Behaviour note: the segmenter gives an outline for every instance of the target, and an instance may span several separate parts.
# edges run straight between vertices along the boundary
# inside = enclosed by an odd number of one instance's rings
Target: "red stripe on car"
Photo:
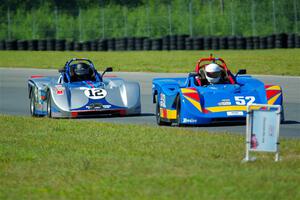
[[[197,101],[200,101],[200,98],[198,93],[185,93],[184,95],[189,97]]]
[[[86,81],[88,85],[89,85],[93,88],[95,88],[95,87],[91,82],[87,81]]]
[[[31,78],[41,78],[45,76],[39,75],[32,75]]]
[[[276,90],[268,90],[266,91],[267,99],[269,99],[281,92],[282,91]]]

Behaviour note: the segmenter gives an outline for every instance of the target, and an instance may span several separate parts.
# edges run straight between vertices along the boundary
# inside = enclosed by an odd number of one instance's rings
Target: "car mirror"
[[[102,76],[107,72],[112,72],[113,70],[113,68],[112,67],[108,67],[103,71]]]
[[[188,76],[189,77],[194,77],[198,75],[198,73],[194,72],[190,72]]]
[[[237,75],[246,74],[247,73],[246,69],[242,69],[238,70],[238,71],[236,75],[237,77]]]
[[[107,67],[105,71],[108,72],[112,72],[113,70],[113,68],[111,67]]]

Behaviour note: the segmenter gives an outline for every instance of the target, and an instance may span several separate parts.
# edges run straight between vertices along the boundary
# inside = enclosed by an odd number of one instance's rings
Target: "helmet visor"
[[[84,75],[88,75],[89,73],[89,69],[80,68],[78,69],[74,69],[75,74],[79,76]]]
[[[79,76],[88,75],[89,73],[89,67],[90,69],[89,65],[88,65],[84,63],[79,63],[75,66],[74,71],[77,76]]]
[[[213,78],[217,78],[220,77],[221,73],[221,71],[216,71],[218,72],[206,72],[207,77]]]

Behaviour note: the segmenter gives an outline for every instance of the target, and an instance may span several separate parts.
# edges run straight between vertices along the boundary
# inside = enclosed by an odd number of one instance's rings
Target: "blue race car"
[[[246,118],[246,114],[247,105],[256,104],[282,105],[283,101],[283,97],[281,87],[277,85],[266,85],[262,82],[248,75],[241,75],[246,73],[245,69],[239,70],[237,74],[233,75],[227,67],[225,61],[221,58],[215,58],[211,56],[208,58],[203,58],[198,61],[194,72],[189,73],[188,77],[184,78],[154,78],[152,89],[153,103],[156,103],[156,120],[158,125],[170,125],[175,122],[178,125],[197,125],[208,124],[216,122],[239,121],[244,122]],[[208,77],[216,78],[213,73],[207,71],[208,65],[214,65],[218,70],[218,83],[210,81]],[[283,110],[281,116],[283,121]]]

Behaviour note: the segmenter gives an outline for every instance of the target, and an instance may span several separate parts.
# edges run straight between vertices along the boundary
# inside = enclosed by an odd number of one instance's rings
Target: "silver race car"
[[[46,116],[56,118],[71,118],[89,116],[114,115],[124,116],[125,115],[137,115],[141,113],[140,92],[140,87],[138,83],[134,82],[127,82],[122,79],[114,77],[109,78],[102,76],[107,72],[111,72],[113,68],[109,67],[101,74],[99,74],[90,60],[74,58],[65,63],[64,69],[59,69],[59,75],[55,77],[32,76],[28,81],[28,89],[30,101],[30,112],[32,116]]]

